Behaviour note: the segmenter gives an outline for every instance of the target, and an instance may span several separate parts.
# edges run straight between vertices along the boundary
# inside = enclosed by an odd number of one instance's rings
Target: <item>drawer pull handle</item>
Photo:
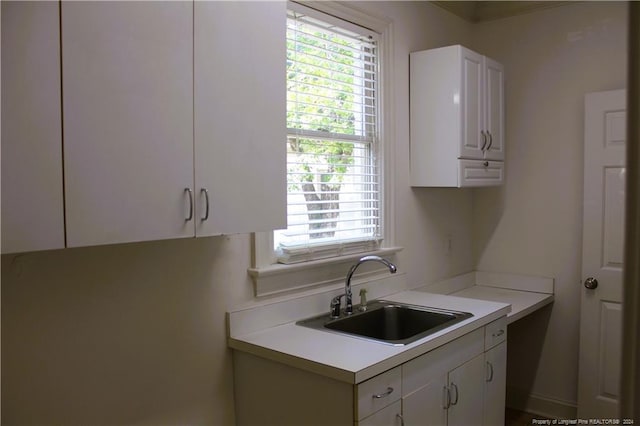
[[[379,394],[375,394],[371,397],[375,399],[380,399],[389,396],[394,390],[392,387],[388,387],[386,391],[386,392]]]
[[[401,423],[401,426],[404,426],[405,425],[403,416],[400,414],[396,414],[396,418],[399,418]]]
[[[484,130],[481,130],[481,134],[483,143],[481,148],[481,152],[482,151],[484,152],[486,144],[487,144],[487,136],[485,134]]]
[[[493,337],[496,338],[494,337],[499,337],[503,335],[504,334],[504,330],[502,329],[492,334]]]

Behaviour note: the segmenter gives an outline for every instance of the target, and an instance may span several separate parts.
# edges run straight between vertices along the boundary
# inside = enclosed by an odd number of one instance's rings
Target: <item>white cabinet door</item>
[[[193,189],[193,4],[189,2],[85,2],[63,1],[62,10],[63,107],[67,240],[69,247],[193,236],[195,220],[187,221],[190,212],[189,197],[186,188]]]
[[[460,61],[462,82],[460,90],[462,136],[460,140],[460,157],[468,159],[483,159],[483,153],[482,149],[485,141],[483,91],[484,65],[483,56],[465,48],[460,47]]]
[[[197,197],[196,232],[198,236],[237,232],[262,231],[286,227],[286,131],[285,127],[286,101],[285,77],[286,55],[286,2],[195,2],[195,9],[195,177]]]
[[[423,387],[416,391],[402,398],[402,414],[404,418],[405,426],[418,426],[428,424],[434,426],[447,425],[447,374],[443,374],[433,379]]]
[[[485,57],[484,60],[484,89],[485,97],[484,101],[485,117],[485,124],[484,129],[488,137],[488,142],[485,149],[485,158],[491,160],[504,160],[504,73],[503,66],[497,62]]]
[[[402,406],[401,401],[398,401],[362,420],[357,423],[358,426],[405,426],[409,424],[406,420],[406,418],[403,424]]]
[[[485,353],[485,371],[483,423],[485,426],[500,425],[504,425],[505,415],[506,379],[507,343],[505,342],[496,346]]]
[[[65,245],[64,234],[60,86],[59,8],[56,2],[3,2],[1,30],[2,96],[1,166],[2,172],[2,253],[6,253],[61,248]]]
[[[481,354],[457,368],[449,373],[449,389],[451,401],[448,410],[448,425],[462,425],[469,426],[482,424],[484,375],[484,354]]]

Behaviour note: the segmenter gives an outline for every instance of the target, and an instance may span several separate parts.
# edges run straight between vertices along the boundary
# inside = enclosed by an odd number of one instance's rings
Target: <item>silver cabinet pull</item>
[[[455,400],[454,398],[451,402],[451,405],[455,405],[458,403],[459,397],[458,388],[456,384],[452,382],[451,385],[452,388],[455,389]]]
[[[443,386],[443,407],[444,409],[448,409],[451,405],[451,397],[450,392],[447,386]]]
[[[375,394],[371,397],[375,399],[380,399],[389,396],[394,390],[392,387],[388,387],[386,391],[386,392],[379,394]]]
[[[487,133],[489,137],[489,143],[487,147],[487,151],[489,151],[491,149],[492,143],[492,136],[491,132],[487,131]]]
[[[193,218],[193,208],[194,210],[193,203],[193,191],[189,188],[185,188],[185,190],[184,191],[188,193],[189,197],[189,214],[185,221],[191,221]]]
[[[487,361],[486,363],[488,368],[488,376],[486,380],[486,382],[491,382],[493,379],[494,375],[494,371],[493,366],[491,362]]]
[[[492,337],[499,337],[503,335],[505,330],[501,329],[496,332],[492,334]]]
[[[205,188],[201,188],[201,195],[203,192],[205,196],[206,206],[205,214],[204,217],[200,220],[204,221],[208,220],[209,216],[210,206],[209,201],[209,197],[208,190]]]
[[[584,281],[584,285],[587,289],[591,289],[592,290],[597,288],[598,287],[598,283],[597,279],[593,278],[594,277],[589,277]]]
[[[485,130],[481,130],[481,132],[483,143],[481,149],[481,151],[484,151],[487,143],[487,137],[484,131]]]
[[[400,414],[396,414],[396,418],[399,418],[400,420],[400,422],[401,426],[404,426],[405,425],[403,416]]]

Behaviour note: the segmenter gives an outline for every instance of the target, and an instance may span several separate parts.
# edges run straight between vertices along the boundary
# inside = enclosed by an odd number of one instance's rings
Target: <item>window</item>
[[[293,263],[373,250],[378,248],[382,238],[382,203],[379,121],[379,92],[378,34],[367,29],[296,4],[290,4],[287,20],[287,139],[288,229],[274,232],[274,247],[279,263]]]
[[[315,287],[342,286],[349,267],[364,253],[391,257],[403,248],[394,246],[392,173],[388,173],[394,161],[393,139],[394,135],[392,21],[354,8],[347,2],[313,1],[313,9],[294,2],[287,3],[288,17],[282,16],[282,26],[287,21],[287,126],[289,130],[287,139],[282,141],[288,151],[289,201],[289,228],[284,230],[254,234],[252,267],[247,270],[254,282],[256,297],[270,297],[288,292],[315,291]],[[370,265],[358,271],[358,277],[389,279],[387,269]]]

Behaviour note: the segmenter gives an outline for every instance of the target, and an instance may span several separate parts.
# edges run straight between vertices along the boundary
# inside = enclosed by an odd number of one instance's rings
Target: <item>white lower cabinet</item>
[[[483,389],[485,376],[484,361],[484,349],[485,333],[483,327],[404,364],[403,368],[403,414],[406,425],[422,425],[426,424],[443,425],[482,425],[483,409]]]
[[[504,423],[506,364],[506,316],[422,355],[358,384],[351,384],[239,351],[234,351],[234,370],[236,409],[236,424],[241,425],[342,425],[371,426],[480,425],[493,426]]]
[[[504,424],[505,416],[504,407],[506,395],[506,362],[507,352],[506,341],[491,349],[485,353],[486,376],[484,386],[484,400],[483,425],[500,425]]]

